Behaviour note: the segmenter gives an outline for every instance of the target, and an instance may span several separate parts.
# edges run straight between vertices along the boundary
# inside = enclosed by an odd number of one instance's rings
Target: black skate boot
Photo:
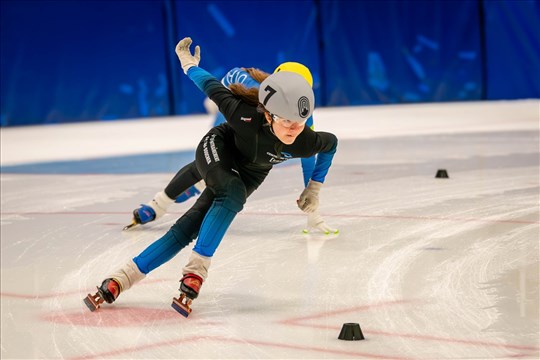
[[[102,283],[100,287],[97,287],[98,290],[96,294],[93,295],[89,294],[84,300],[84,302],[89,309],[92,312],[100,308],[100,306],[104,301],[108,303],[113,303],[120,294],[120,287],[116,280],[110,279],[105,279]]]
[[[180,289],[179,289],[181,293],[179,298],[173,298],[172,307],[183,316],[188,317],[192,310],[190,306],[193,300],[197,298],[201,287],[204,280],[199,276],[195,274],[190,273],[183,276],[180,282]]]

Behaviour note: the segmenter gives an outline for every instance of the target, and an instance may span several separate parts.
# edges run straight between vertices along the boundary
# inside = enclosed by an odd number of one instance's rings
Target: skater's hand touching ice
[[[302,231],[307,234],[312,229],[316,229],[320,231],[325,234],[338,234],[340,230],[328,226],[318,211],[314,211],[316,212],[308,213],[307,220],[307,228]]]
[[[297,201],[299,208],[308,214],[307,223],[307,227],[304,231],[304,233],[308,233],[312,229],[316,229],[325,234],[337,234],[339,230],[328,226],[318,211],[319,201],[319,192],[322,186],[322,183],[312,180],[310,180],[307,186],[301,194],[299,199]]]
[[[319,197],[318,195],[323,183],[312,180],[310,180],[308,184],[301,194],[297,202],[299,208],[303,211],[307,213],[311,213],[317,211],[319,204]]]
[[[195,47],[195,51],[193,55],[191,54],[190,47],[192,43],[192,39],[190,37],[186,37],[179,42],[176,47],[176,53],[180,61],[183,71],[187,74],[188,69],[194,66],[198,66],[200,59],[200,48],[198,45]]]

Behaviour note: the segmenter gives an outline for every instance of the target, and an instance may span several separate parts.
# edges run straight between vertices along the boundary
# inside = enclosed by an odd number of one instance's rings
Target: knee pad
[[[207,187],[211,189],[215,197],[215,201],[219,202],[224,207],[232,211],[237,213],[242,210],[247,198],[247,191],[244,182],[240,179],[239,175],[229,170],[227,171],[220,167],[213,168],[206,175]]]
[[[216,200],[222,203],[222,206],[232,211],[237,213],[241,211],[246,201],[247,195],[246,188],[242,180],[236,176],[233,176],[228,178],[222,186],[220,192],[216,192]]]

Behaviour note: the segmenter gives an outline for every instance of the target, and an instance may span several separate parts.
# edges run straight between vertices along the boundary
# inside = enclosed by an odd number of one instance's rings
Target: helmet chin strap
[[[274,131],[273,128],[274,120],[271,120],[271,123],[269,124],[270,130],[273,135],[277,137],[277,136]]]
[[[273,125],[275,121],[271,118],[270,117],[270,122],[265,122],[267,123],[263,126],[267,126],[269,127],[272,134],[277,137],[277,136],[274,131],[273,129]]]

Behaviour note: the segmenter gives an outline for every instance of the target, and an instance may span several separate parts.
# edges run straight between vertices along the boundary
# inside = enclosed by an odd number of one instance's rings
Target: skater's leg
[[[215,198],[213,203],[205,216],[199,233],[199,237],[195,246],[194,251],[203,256],[211,257],[219,245],[227,230],[237,213],[241,211],[246,200],[247,194],[245,185],[238,175],[234,172],[230,170],[225,170],[220,167],[216,167],[206,173],[206,179],[208,186],[214,193]]]
[[[178,312],[187,318],[191,312],[191,302],[197,297],[201,287],[207,276],[211,258],[224,236],[226,231],[236,215],[243,207],[246,200],[247,192],[244,184],[236,173],[230,170],[225,170],[220,167],[215,167],[206,174],[206,180],[210,189],[214,192],[215,198],[210,208],[202,221],[198,239],[188,263],[184,268],[180,288],[180,298],[173,298],[171,306]],[[209,191],[208,187],[205,192]]]
[[[93,295],[89,294],[84,300],[85,303],[91,311],[97,310],[102,302],[112,303],[117,299],[121,292],[127,290],[136,283],[142,280],[145,276],[145,274],[139,270],[138,266],[132,260],[125,265],[108,276],[98,288],[98,292]]]
[[[171,306],[178,312],[187,318],[192,311],[190,307],[193,300],[197,298],[203,282],[207,275],[210,264],[211,258],[202,256],[194,251],[193,250],[188,263],[183,269],[183,276],[180,280],[180,296],[177,298],[173,298]]]
[[[126,291],[130,288],[136,283],[140,281],[144,278],[146,274],[141,271],[135,262],[132,260],[125,265],[108,276],[108,278],[112,279],[117,282],[120,288],[120,292]]]
[[[187,265],[182,269],[183,276],[179,283],[181,283],[180,290],[181,292],[186,294],[186,296],[192,299],[197,298],[201,286],[203,282],[207,277],[211,261],[210,257],[202,256],[193,250]]]
[[[211,133],[206,136],[198,147],[196,161],[200,173],[207,183],[207,187],[203,194],[211,192],[213,196],[213,200],[209,209],[199,212],[196,220],[189,223],[200,226],[199,236],[188,265],[183,271],[180,290],[182,295],[177,299],[173,299],[172,307],[186,317],[191,311],[189,306],[191,302],[198,294],[199,289],[206,277],[211,258],[237,213],[242,209],[247,197],[247,192],[244,184],[235,168],[234,158],[232,154],[226,151],[226,146],[222,138]],[[185,227],[180,219],[175,226]]]
[[[175,202],[180,203],[185,201],[194,196],[195,196],[201,193],[205,186],[201,176],[194,162],[192,162],[181,169],[173,178],[169,183],[164,190],[168,197],[175,200]]]
[[[176,197],[175,202],[176,203],[181,203],[186,201],[192,197],[193,197],[199,194],[205,189],[206,185],[204,180],[201,180],[189,188],[178,196]]]
[[[147,247],[147,248],[132,260],[134,261],[144,274],[147,274],[156,268],[172,259],[182,249],[189,244],[192,240],[191,238],[180,232],[175,232],[170,229],[167,233]]]
[[[145,204],[141,204],[141,206],[133,211],[133,222],[137,224],[144,224],[155,220],[159,218],[164,215],[167,211],[170,205],[174,204],[174,199],[168,197],[164,191],[159,191],[149,203]]]
[[[169,198],[174,199],[195,184],[202,180],[202,178],[198,170],[194,161],[180,169],[171,180],[165,188],[165,192]]]
[[[196,167],[195,162],[192,162],[179,170],[163,191],[158,192],[150,202],[143,204],[138,208],[133,211],[133,224],[145,224],[159,218],[165,214],[170,206],[175,202],[182,202],[200,193],[204,187],[204,183]]]
[[[133,259],[141,271],[146,274],[173,258],[176,254],[190,243],[197,235],[204,216],[213,202],[213,195],[211,191],[207,189],[203,193],[197,200],[195,204],[172,226],[166,234],[146,248],[142,253]]]
[[[186,266],[182,270],[182,275],[193,274],[199,276],[202,280],[206,279],[208,275],[208,271],[211,264],[211,257],[202,256],[193,250]]]
[[[212,205],[204,217],[201,226],[198,239],[188,263],[183,270],[183,275],[182,284],[190,287],[185,283],[195,276],[201,282],[197,284],[197,289],[193,292],[196,298],[200,286],[207,276],[211,258],[224,236],[226,231],[236,215],[242,209],[246,199],[246,188],[236,173],[224,170],[219,167],[215,167],[207,173],[206,178],[215,197]],[[193,294],[186,294],[193,299]],[[182,293],[186,289],[181,289]]]
[[[92,296],[90,293],[84,301],[91,311],[95,311],[103,301],[112,302],[116,299],[121,292],[127,290],[136,282],[142,279],[148,273],[169,260],[173,257],[193,240],[197,237],[198,232],[204,217],[213,202],[214,196],[211,190],[206,189],[197,200],[195,204],[176,222],[166,234],[146,248],[142,253],[137,256],[129,263],[106,279],[98,289],[98,293]]]

